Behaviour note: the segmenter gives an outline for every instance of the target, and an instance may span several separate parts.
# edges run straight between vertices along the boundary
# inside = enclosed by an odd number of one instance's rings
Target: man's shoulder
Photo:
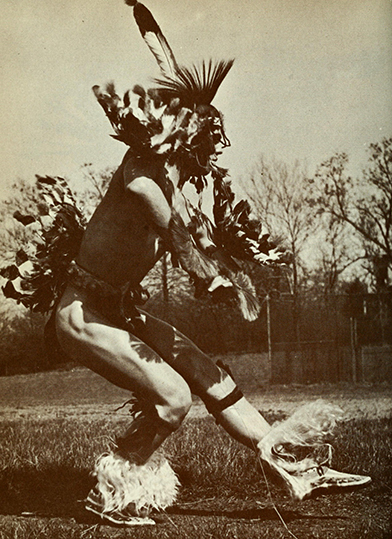
[[[127,183],[138,177],[144,176],[153,179],[157,179],[157,177],[161,176],[164,169],[164,159],[160,156],[155,155],[152,151],[136,154],[130,149],[125,155],[121,166],[122,166]]]

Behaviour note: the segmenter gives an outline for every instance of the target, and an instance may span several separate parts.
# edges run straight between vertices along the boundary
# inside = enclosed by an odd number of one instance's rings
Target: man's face
[[[215,161],[222,152],[224,148],[230,145],[230,142],[225,134],[221,115],[217,109],[210,105],[207,106],[199,106],[196,111],[202,126],[199,133],[195,138],[194,142],[198,142],[199,148],[197,151],[199,155],[203,154],[205,158]]]
[[[217,156],[221,154],[224,148],[230,145],[230,143],[225,134],[221,118],[220,116],[216,116],[210,119],[210,129],[212,140],[214,147],[214,155]]]

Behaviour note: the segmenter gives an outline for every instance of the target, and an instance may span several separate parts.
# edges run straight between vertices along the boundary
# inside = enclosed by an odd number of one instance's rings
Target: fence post
[[[354,317],[350,317],[350,329],[351,343],[352,373],[352,379],[353,383],[357,383],[357,359],[356,354],[357,356],[356,350],[357,346],[357,321]]]
[[[272,380],[272,351],[271,328],[271,323],[270,302],[270,298],[269,293],[267,293],[266,298],[267,321],[267,330],[268,352],[268,381],[271,382]]]

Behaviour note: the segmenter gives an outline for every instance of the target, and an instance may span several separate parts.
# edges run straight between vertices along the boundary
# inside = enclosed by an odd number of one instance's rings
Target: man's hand
[[[215,277],[209,286],[208,291],[211,295],[214,303],[228,303],[237,297],[234,288],[233,283],[223,276],[219,275],[220,276]]]
[[[230,273],[236,273],[241,270],[240,266],[237,263],[224,249],[220,248],[212,248],[211,245],[205,252],[215,261],[216,261],[221,269],[222,273],[226,275],[230,275]]]

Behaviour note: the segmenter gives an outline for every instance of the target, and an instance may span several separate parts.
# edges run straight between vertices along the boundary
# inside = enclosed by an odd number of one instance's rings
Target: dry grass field
[[[272,421],[283,418],[301,403],[321,397],[340,404],[347,413],[347,420],[338,426],[334,440],[335,450],[333,464],[339,470],[370,474],[373,479],[372,484],[364,489],[348,493],[317,497],[298,503],[293,502],[284,489],[267,476],[267,484],[256,465],[252,452],[234,442],[207,416],[203,405],[197,400],[185,425],[166,442],[164,449],[180,477],[182,488],[177,504],[165,513],[156,515],[156,526],[128,530],[107,525],[84,511],[82,501],[93,482],[90,473],[95,457],[110,444],[110,439],[129,422],[126,409],[115,411],[128,397],[127,393],[115,388],[87,370],[79,368],[71,370],[0,378],[0,539],[67,539],[158,538],[277,539],[281,538],[382,539],[392,538],[391,509],[392,501],[392,388],[385,386],[265,386],[254,373],[253,357],[247,365],[236,358],[228,358],[240,384],[254,404]]]

